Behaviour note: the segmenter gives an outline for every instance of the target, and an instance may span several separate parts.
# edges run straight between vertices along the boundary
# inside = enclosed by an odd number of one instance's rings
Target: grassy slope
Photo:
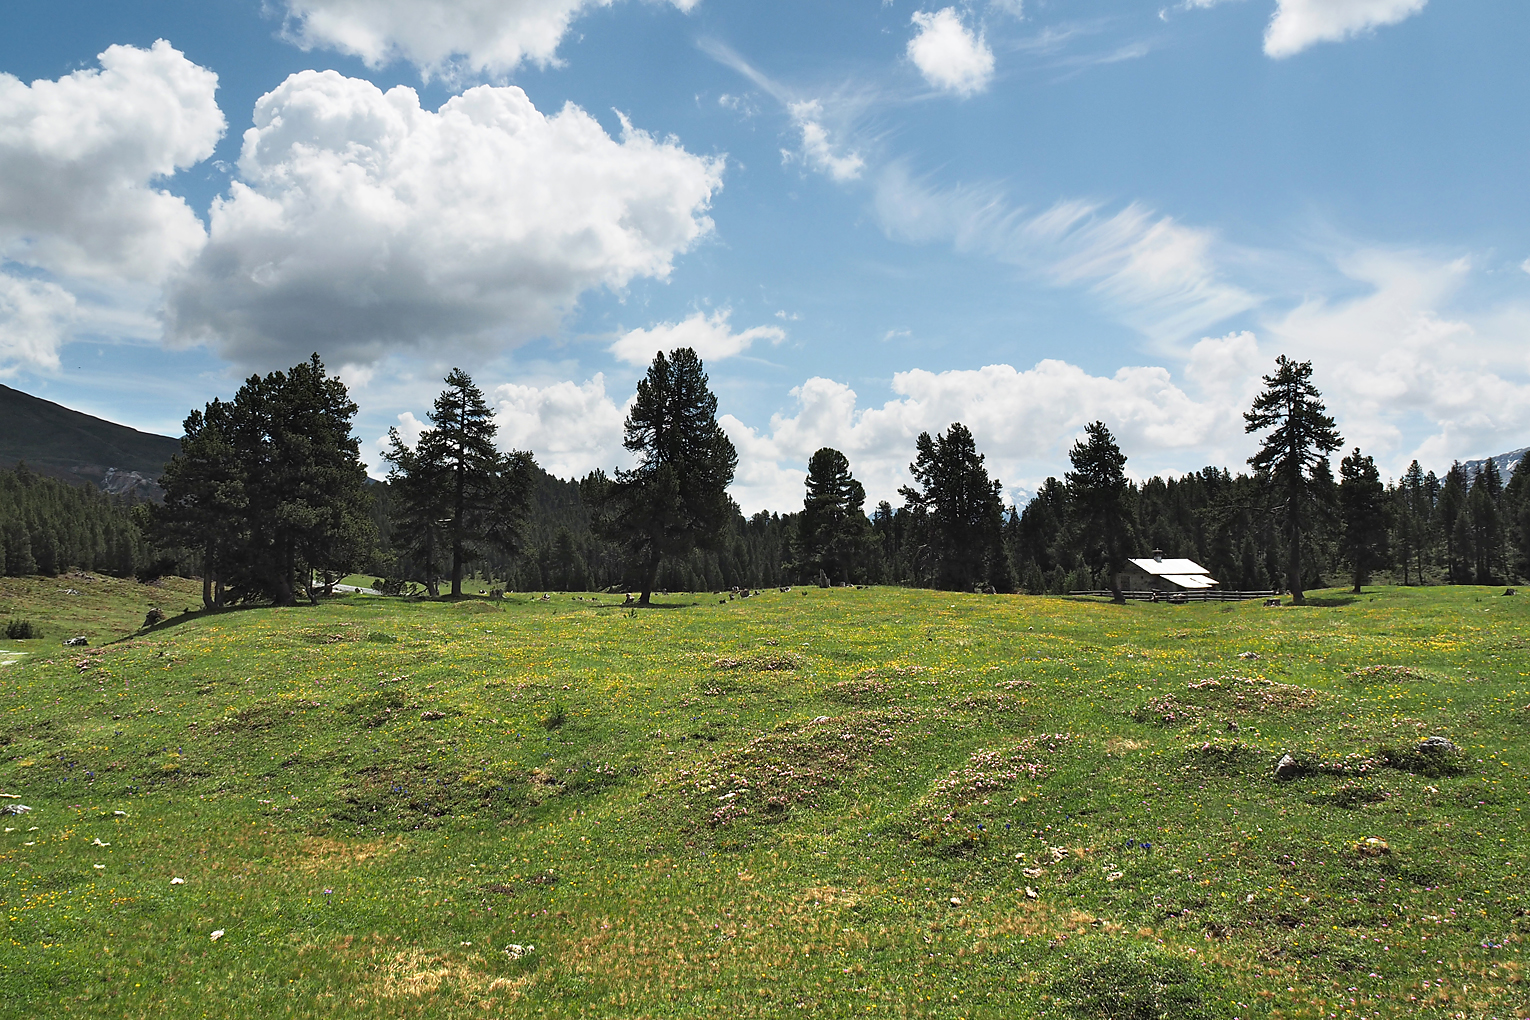
[[[815,1016],[1064,1017],[1093,981],[1120,979],[1129,994],[1180,989],[1208,1016],[1526,1016],[1523,798],[1530,769],[1530,599],[1458,587],[1331,596],[1308,609],[1128,604],[888,590],[814,590],[637,612],[574,600],[414,604],[357,596],[310,608],[195,615],[85,655],[53,653],[0,669],[0,789],[37,808],[0,837],[6,998],[31,1015],[193,1016],[203,1015],[392,1017],[509,1015],[774,1016],[796,1006]],[[1467,748],[1453,775],[1406,749],[1437,732]],[[1291,751],[1310,773],[1278,784],[1271,766]]]

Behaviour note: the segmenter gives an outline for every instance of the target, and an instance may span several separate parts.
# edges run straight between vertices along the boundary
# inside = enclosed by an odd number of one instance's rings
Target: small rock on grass
[[[1289,754],[1284,754],[1275,766],[1274,775],[1276,779],[1284,781],[1297,778],[1301,771],[1300,766],[1296,759]]]

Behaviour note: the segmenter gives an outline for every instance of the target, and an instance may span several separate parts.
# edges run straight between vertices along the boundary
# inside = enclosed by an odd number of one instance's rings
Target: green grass
[[[56,637],[83,623],[61,581],[6,581],[0,616],[30,614],[48,636],[0,674],[0,790],[35,808],[0,835],[6,1003],[21,1016],[436,1016],[1505,1017],[1530,1015],[1523,970],[1530,846],[1522,816],[1530,769],[1530,600],[1476,587],[1319,592],[1313,606],[1103,604],[1085,600],[814,588],[733,601],[675,595],[642,612],[590,595],[444,603],[344,597],[317,607],[181,615],[151,632],[65,655]],[[126,634],[141,621],[144,591],[118,581],[96,611]],[[1455,756],[1416,749],[1433,734],[1460,745]],[[1300,777],[1279,783],[1272,770],[1288,753]]]

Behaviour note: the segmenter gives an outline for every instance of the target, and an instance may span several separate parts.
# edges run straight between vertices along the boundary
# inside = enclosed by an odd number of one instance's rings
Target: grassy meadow
[[[740,600],[675,594],[642,611],[595,594],[431,602],[347,595],[314,607],[181,614],[196,585],[65,578],[0,581],[0,619],[30,618],[45,636],[0,648],[0,802],[34,809],[5,819],[0,841],[0,963],[8,1015],[146,1017],[1131,1017],[1530,1017],[1525,969],[1530,841],[1524,817],[1530,762],[1530,598],[1472,587],[1318,592],[1307,607],[1154,604],[883,589],[797,589]],[[172,616],[150,632],[134,631],[151,603]],[[1420,750],[1428,736],[1446,736],[1457,750]],[[62,649],[73,632],[91,636],[90,648]]]

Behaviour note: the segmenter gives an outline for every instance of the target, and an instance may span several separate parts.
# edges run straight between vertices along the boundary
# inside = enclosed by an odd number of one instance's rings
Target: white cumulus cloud
[[[366,365],[393,351],[439,342],[514,343],[552,331],[582,293],[595,287],[620,288],[636,277],[667,278],[674,258],[713,227],[705,212],[721,183],[724,159],[698,156],[625,123],[619,140],[611,138],[592,116],[571,103],[550,117],[538,111],[520,88],[480,86],[451,98],[436,113],[421,108],[416,92],[400,85],[385,93],[370,83],[331,72],[303,71],[258,100],[229,195],[212,204],[208,246],[168,295],[169,336],[181,342],[209,342],[236,362],[283,365],[315,348],[336,364]]]
[[[1278,0],[1277,8],[1267,28],[1264,40],[1264,51],[1269,57],[1280,58],[1292,56],[1317,43],[1340,41],[1369,30],[1398,23],[1423,10],[1428,0]]]
[[[739,470],[732,492],[745,511],[790,509],[801,502],[805,464],[816,449],[828,445],[845,453],[872,502],[884,498],[899,506],[898,486],[910,483],[907,469],[920,431],[938,432],[958,420],[972,430],[991,472],[1016,496],[1066,464],[1067,449],[1089,421],[1106,420],[1138,470],[1159,470],[1193,454],[1199,463],[1238,463],[1247,455],[1240,414],[1256,390],[1264,360],[1252,335],[1241,333],[1201,340],[1192,350],[1185,375],[1195,384],[1193,396],[1162,367],[1123,367],[1110,376],[1097,376],[1064,361],[1048,359],[1025,371],[1006,364],[940,372],[917,369],[895,374],[892,387],[896,396],[879,406],[860,408],[856,391],[839,381],[813,377],[794,390],[795,413],[774,415],[767,429],[753,429],[729,415],[720,419],[741,454]]]
[[[152,281],[194,256],[206,239],[202,223],[182,199],[154,186],[156,182],[208,157],[225,129],[225,120],[215,100],[218,77],[161,40],[146,49],[114,44],[99,55],[100,68],[78,71],[54,81],[40,79],[28,85],[7,74],[0,74],[0,256],[60,275]]]
[[[504,384],[492,389],[501,448],[531,450],[542,467],[557,477],[580,477],[597,468],[609,472],[616,466],[629,466],[632,458],[622,446],[625,409],[618,407],[606,391],[604,375],[598,373],[584,384],[564,380],[544,386]]]
[[[415,65],[426,77],[463,68],[473,72],[505,74],[526,61],[544,65],[556,61],[556,50],[573,21],[588,9],[610,6],[613,0],[284,0],[287,13],[286,35],[304,49],[330,48],[359,57],[371,67],[380,67],[398,59]],[[681,10],[690,10],[700,0],[671,0]]]
[[[76,317],[76,301],[70,293],[53,282],[23,279],[0,272],[0,375],[5,375],[23,365],[43,369],[55,369],[59,366],[58,351],[67,338],[70,324]]]
[[[1357,444],[1397,472],[1414,456],[1428,467],[1441,468],[1454,459],[1518,448],[1530,432],[1530,362],[1523,340],[1530,318],[1530,309],[1513,307],[1463,314],[1452,309],[1456,295],[1471,282],[1473,268],[1469,260],[1432,258],[1415,253],[1368,248],[1339,259],[1338,268],[1351,282],[1365,285],[1365,293],[1343,300],[1310,299],[1262,327],[1265,336],[1291,355],[1314,362],[1315,376],[1350,445]]]
[[[731,309],[721,308],[709,316],[699,310],[680,322],[664,322],[651,327],[634,329],[620,337],[610,348],[611,353],[621,361],[638,366],[647,366],[659,351],[667,352],[682,347],[691,347],[705,361],[715,361],[741,354],[756,340],[768,340],[778,343],[785,339],[785,332],[777,326],[755,326],[735,333],[730,326]]]
[[[948,7],[932,13],[914,12],[911,22],[918,30],[907,46],[907,54],[930,85],[938,89],[966,96],[986,89],[994,72],[994,54],[981,34],[976,34],[965,25],[954,8]]]

